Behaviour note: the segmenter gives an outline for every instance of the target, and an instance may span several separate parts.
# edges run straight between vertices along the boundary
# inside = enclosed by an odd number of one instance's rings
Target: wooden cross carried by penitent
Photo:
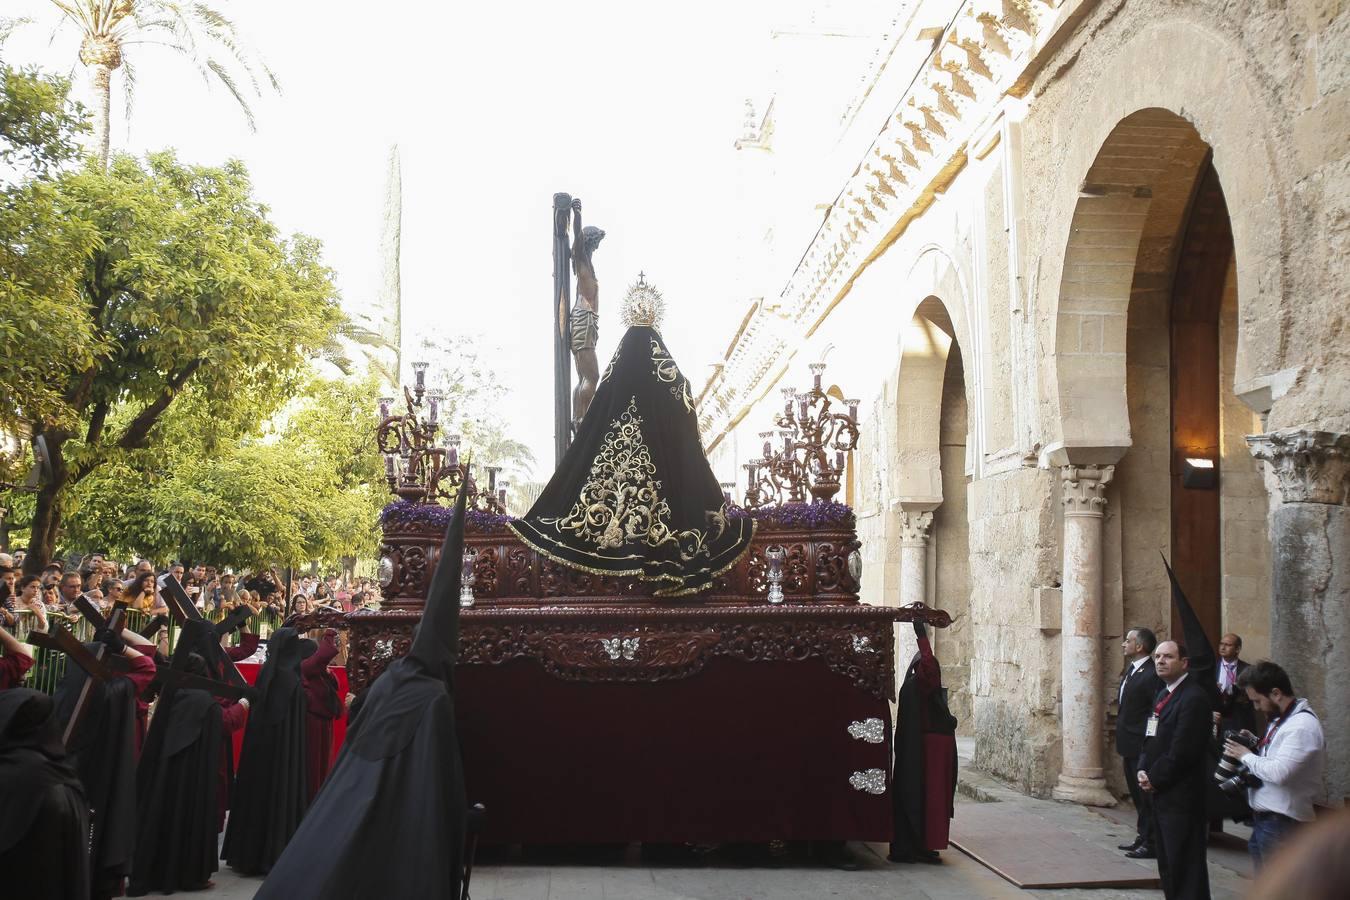
[[[106,658],[107,648],[101,645],[91,652],[59,623],[52,623],[49,635],[29,634],[30,643],[64,653],[85,671],[88,677],[82,686],[74,708],[62,735],[63,744],[69,745],[87,711],[94,682],[105,682],[126,669],[127,663],[122,657]],[[127,605],[121,602],[115,604],[110,615],[105,619],[87,598],[82,596],[75,601],[76,608],[100,631],[107,630],[120,635]]]
[[[181,585],[176,579],[169,577],[161,585],[161,595],[164,599],[171,615],[180,628],[189,620],[206,620],[201,611],[197,608]],[[247,688],[248,683],[233,661],[219,645],[218,639],[233,628],[227,624],[222,631],[220,625],[212,626],[218,640],[209,648],[204,648],[210,655],[206,661],[212,665],[214,671],[223,672],[227,680],[237,686]],[[226,623],[234,620],[227,617]]]

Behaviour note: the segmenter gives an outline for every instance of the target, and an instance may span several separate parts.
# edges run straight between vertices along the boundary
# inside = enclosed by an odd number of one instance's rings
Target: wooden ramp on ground
[[[963,852],[1018,887],[1026,889],[1123,887],[1128,888],[1157,888],[1159,884],[1155,863],[1151,861],[1134,861],[1082,839],[1070,830],[1013,805],[994,802],[959,804],[951,829],[951,843]]]

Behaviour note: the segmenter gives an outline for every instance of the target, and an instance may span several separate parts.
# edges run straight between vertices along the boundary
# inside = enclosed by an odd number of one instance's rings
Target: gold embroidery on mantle
[[[670,524],[670,506],[660,494],[661,482],[655,478],[656,469],[641,432],[642,419],[637,415],[635,396],[624,411],[610,426],[577,501],[566,516],[538,520],[561,533],[569,532],[603,550],[614,550],[630,543],[642,543],[653,549],[673,543],[684,563],[709,553],[706,533],[696,530],[672,531]],[[726,517],[720,511],[708,514],[718,536],[726,528]]]
[[[687,380],[681,374],[676,363],[659,341],[653,337],[651,344],[653,374],[662,382],[668,384],[670,393],[681,400],[687,411],[692,413],[695,411]]]

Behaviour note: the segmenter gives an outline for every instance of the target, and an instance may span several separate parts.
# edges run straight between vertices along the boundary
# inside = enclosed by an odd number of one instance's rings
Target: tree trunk
[[[110,152],[110,83],[112,70],[108,65],[96,64],[91,66],[94,97],[94,115],[93,119],[94,139],[94,149],[101,169],[106,171]]]
[[[64,438],[47,431],[45,435],[51,466],[50,478],[45,473],[39,484],[34,515],[23,568],[24,574],[39,574],[53,556],[61,522],[64,490],[70,474],[63,453]]]

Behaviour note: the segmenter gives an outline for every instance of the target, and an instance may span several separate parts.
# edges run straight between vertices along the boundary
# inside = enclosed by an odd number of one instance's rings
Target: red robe
[[[131,667],[125,676],[134,684],[136,698],[136,753],[139,758],[147,728],[149,709],[149,704],[144,698],[144,693],[156,676],[157,669],[153,656],[143,654],[128,658]]]
[[[244,727],[247,721],[248,709],[233,700],[219,699],[219,703],[222,708],[222,743],[219,756],[218,775],[218,833],[224,830],[226,814],[229,808],[231,791],[234,774],[233,759],[234,755],[233,735]],[[240,635],[240,646],[224,648],[227,658],[236,662],[249,658],[255,653],[260,642],[259,634],[245,632]],[[223,681],[226,677],[224,669],[220,668],[215,675]]]
[[[34,664],[34,658],[23,653],[0,655],[0,691],[20,685],[25,674]]]
[[[306,782],[308,799],[311,803],[331,769],[333,740],[333,722],[344,713],[337,694],[338,686],[336,678],[326,670],[339,651],[332,635],[326,635],[319,643],[318,650],[302,662],[301,671],[307,700],[306,733]]]

